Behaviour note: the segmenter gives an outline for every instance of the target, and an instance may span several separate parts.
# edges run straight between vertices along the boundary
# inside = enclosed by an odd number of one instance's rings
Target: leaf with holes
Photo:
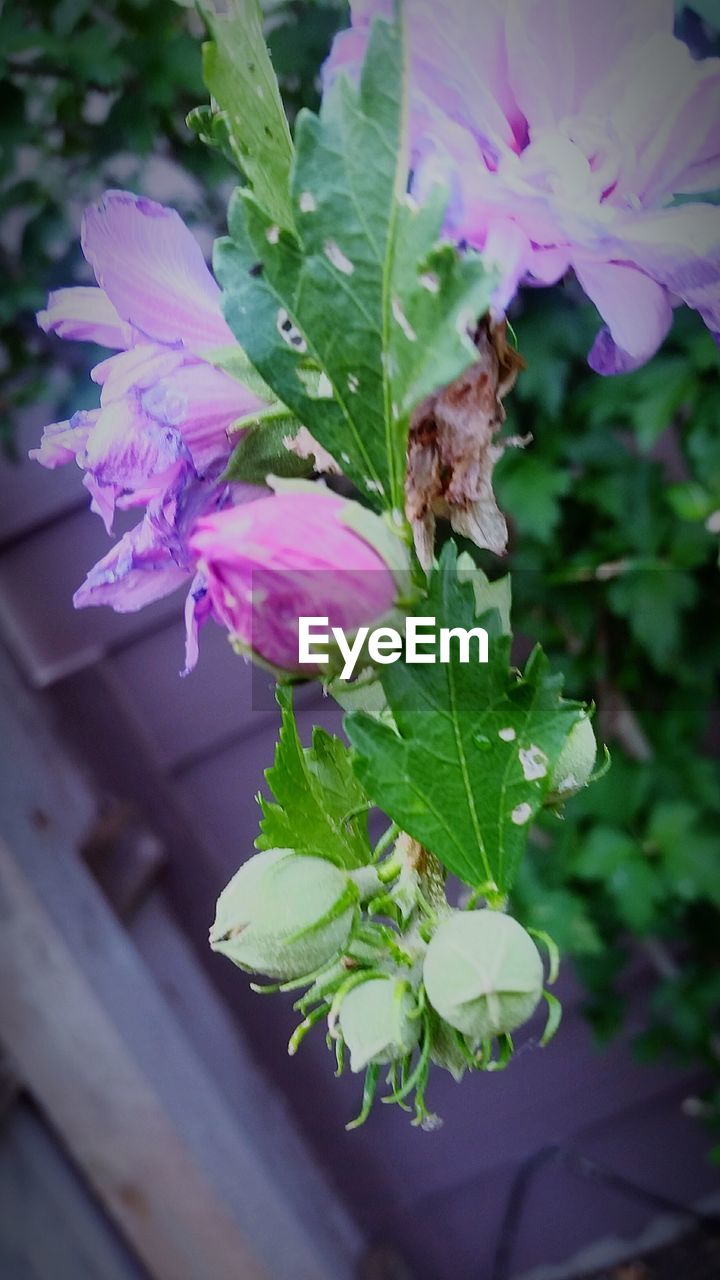
[[[278,688],[277,699],[281,709],[282,725],[273,766],[265,774],[276,802],[260,797],[263,814],[260,834],[256,842],[258,849],[291,848],[301,854],[324,858],[346,869],[354,869],[370,863],[372,855],[367,833],[367,814],[369,803],[365,791],[353,772],[349,750],[342,742],[318,727],[314,728],[311,748],[303,748],[298,736],[292,705],[292,695],[288,689]]]
[[[407,198],[408,170],[405,146],[405,77],[402,33],[398,27],[376,21],[358,89],[342,76],[327,90],[319,118],[305,111],[298,118],[291,184],[295,233],[268,214],[251,191],[241,190],[231,200],[228,237],[216,246],[215,269],[225,294],[225,314],[240,344],[280,401],[287,406],[340,465],[374,507],[402,509],[407,435],[411,411],[424,396],[455,378],[473,362],[476,352],[467,330],[487,309],[494,280],[475,253],[462,256],[451,245],[438,243],[446,198],[437,190],[421,209]],[[311,370],[322,374],[313,386],[306,378]]]
[[[228,15],[203,11],[213,39],[203,47],[203,77],[214,101],[215,114],[222,114],[222,123],[211,120],[209,128],[206,114],[193,116],[196,132],[204,128],[213,144],[220,136],[244,172],[259,204],[283,226],[292,227],[293,222],[289,191],[289,178],[293,146],[277,82],[263,35],[260,0],[233,0]]]
[[[489,662],[462,661],[455,643],[448,663],[416,666],[402,662],[383,668],[380,676],[398,731],[359,712],[346,717],[346,729],[356,751],[355,770],[367,793],[401,828],[427,846],[449,869],[472,887],[493,886],[503,894],[510,889],[527,841],[529,825],[549,789],[552,770],[572,728],[582,713],[582,705],[561,700],[561,678],[552,675],[544,653],[536,647],[522,675],[510,666],[511,637],[504,634],[497,612],[483,614],[480,623],[489,633]],[[448,544],[430,582],[428,599],[423,604],[423,616],[434,620],[436,633],[440,627],[477,627],[473,586],[459,580],[455,545]]]

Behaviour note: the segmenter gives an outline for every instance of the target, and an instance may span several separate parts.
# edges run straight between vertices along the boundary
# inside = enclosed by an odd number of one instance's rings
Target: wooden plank
[[[52,471],[46,470],[28,458],[28,451],[39,445],[44,425],[49,421],[47,402],[13,410],[13,439],[17,459],[11,460],[0,450],[0,546],[73,509],[83,507],[87,510],[89,502],[87,491],[83,489],[80,474],[76,466],[70,465]],[[47,400],[58,404],[69,389],[72,379],[68,370],[46,367],[43,373],[48,379]]]
[[[37,532],[0,551],[0,620],[19,664],[35,686],[44,687],[71,671],[82,669],[118,642],[148,630],[166,619],[177,617],[178,646],[181,653],[183,629],[182,617],[183,597],[181,592],[153,604],[138,613],[117,614],[105,607],[74,611],[71,597],[92,565],[110,550],[112,543],[98,517],[83,509],[64,518],[51,527]]]
[[[148,1280],[147,1272],[132,1255],[94,1197],[88,1191],[80,1175],[30,1101],[26,1098],[3,1123],[0,1129],[0,1271],[3,1280],[101,1280]]]
[[[6,844],[0,839],[0,970],[0,1037],[9,1050],[21,1076],[113,1218],[156,1280],[204,1280],[208,1276],[234,1275],[239,1280],[260,1280],[267,1275],[252,1255],[246,1241],[177,1132],[164,1107],[111,1022],[28,881],[17,866]]]
[[[0,832],[22,868],[22,876],[55,929],[75,967],[149,1089],[159,1101],[174,1130],[274,1280],[350,1280],[362,1241],[357,1228],[314,1164],[281,1100],[251,1061],[249,1050],[235,1059],[237,1093],[247,1093],[246,1105],[258,1111],[253,1132],[246,1116],[219,1087],[210,1067],[213,1050],[208,1044],[203,1064],[125,931],[121,927],[74,851],[95,817],[86,788],[49,731],[38,697],[22,690],[0,650],[0,751],[6,758],[0,770]],[[183,849],[172,848],[173,856],[195,854],[190,828]],[[170,968],[159,976],[165,987],[184,978]],[[107,733],[102,717],[97,722],[98,748]],[[284,1159],[287,1166],[283,1183],[275,1172]],[[104,708],[115,733],[112,705]],[[216,1050],[232,1052],[228,1039]],[[208,1267],[202,1280],[220,1273]],[[78,714],[78,707],[68,706],[66,715]],[[112,1088],[107,1105],[114,1105]],[[236,1028],[236,1044],[243,1040]]]
[[[179,674],[183,661],[183,644],[176,625],[171,625],[123,644],[108,663],[145,726],[161,766],[179,773],[207,755],[255,734],[269,725],[276,726],[278,715],[272,678],[233,653],[225,630],[211,623],[202,630],[198,667],[184,680]],[[318,685],[309,684],[295,689],[296,706],[318,708],[331,705]]]

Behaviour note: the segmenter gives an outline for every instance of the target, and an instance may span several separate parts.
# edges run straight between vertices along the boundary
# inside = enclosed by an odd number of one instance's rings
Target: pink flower
[[[405,7],[411,62],[411,133],[415,191],[421,196],[437,180],[450,187],[447,231],[459,242],[469,243],[502,268],[502,282],[496,297],[496,309],[504,311],[520,283],[553,284],[571,268],[605,322],[589,358],[597,372],[614,373],[636,368],[656,352],[671,323],[672,307],[681,301],[698,311],[717,339],[720,328],[720,213],[701,196],[720,187],[720,59],[693,60],[686,46],[673,36],[673,0],[457,0],[446,6],[431,0],[414,0]],[[391,0],[352,0],[353,29],[337,38],[325,75],[358,71],[373,16],[390,16]]]
[[[395,579],[380,553],[344,520],[344,514],[355,506],[318,485],[312,490],[281,493],[199,519],[189,542],[200,569],[191,614],[196,627],[209,616],[227,628],[233,640],[275,666],[289,670],[298,669],[298,617],[303,616],[329,617],[329,626],[340,626],[349,633],[389,612],[396,598]],[[380,526],[379,518],[366,514],[365,519]]]
[[[47,427],[40,448],[30,454],[49,469],[75,459],[86,472],[84,483],[92,495],[93,504],[110,530],[115,506],[144,505],[176,482],[182,471],[201,478],[226,461],[230,452],[229,427],[262,404],[246,387],[217,368],[206,358],[215,350],[236,343],[221,313],[220,291],[204,261],[199,245],[175,211],[125,192],[110,191],[83,216],[82,243],[84,254],[94,271],[98,286],[62,289],[50,294],[47,309],[38,315],[40,327],[61,337],[93,342],[120,352],[96,365],[91,375],[101,388],[99,409]]]

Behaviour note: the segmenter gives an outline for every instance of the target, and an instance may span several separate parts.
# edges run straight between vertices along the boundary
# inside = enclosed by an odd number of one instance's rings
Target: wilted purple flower
[[[600,373],[622,372],[639,366],[656,351],[671,324],[672,306],[682,301],[699,312],[717,339],[720,328],[720,213],[701,197],[720,187],[720,59],[693,60],[686,46],[673,36],[673,0],[455,0],[451,5],[415,0],[405,7],[411,62],[411,135],[415,192],[420,195],[438,180],[451,190],[447,230],[459,242],[468,242],[501,266],[503,277],[495,302],[504,311],[520,283],[552,284],[571,268],[605,321],[592,350],[589,363]],[[330,78],[343,68],[356,76],[373,17],[391,14],[392,0],[351,0],[353,29],[337,37],[326,72]]]
[[[186,652],[186,670],[193,669],[198,655],[195,617],[196,601],[204,595],[204,584],[197,574],[196,554],[189,541],[199,519],[239,503],[251,502],[268,491],[253,486],[220,484],[212,472],[200,481],[182,470],[164,491],[151,496],[141,522],[122,536],[91,570],[73,598],[75,608],[107,605],[119,613],[135,612],[185,586],[189,591],[186,613],[188,624]]]
[[[380,553],[342,518],[351,504],[319,486],[311,491],[284,492],[199,519],[190,541],[199,569],[191,610],[196,627],[212,615],[241,645],[277,667],[298,669],[298,617],[303,616],[329,617],[329,626],[338,626],[349,632],[386,614],[393,606],[397,591],[394,576]],[[372,523],[379,518],[365,515]]]
[[[184,584],[189,584],[195,570],[194,557],[189,547],[189,538],[198,518],[229,504],[231,500],[229,487],[220,485],[211,477],[202,481],[193,481],[182,473],[163,493],[151,496],[142,521],[118,540],[107,554],[91,569],[82,585],[75,593],[74,603],[77,608],[107,604],[117,612],[135,612],[151,602],[161,599]],[[248,492],[255,497],[264,490],[253,489]],[[245,494],[232,494],[237,499]]]
[[[62,289],[50,294],[47,309],[38,315],[40,327],[63,338],[91,341],[119,351],[95,367],[91,375],[101,388],[99,408],[46,428],[40,448],[30,454],[49,469],[75,460],[86,473],[84,483],[92,495],[93,505],[110,530],[115,506],[145,505],[176,485],[182,473],[200,478],[230,455],[229,429],[236,420],[260,407],[261,403],[244,385],[213,366],[205,357],[236,342],[221,313],[220,291],[204,261],[199,245],[175,211],[125,192],[111,191],[83,214],[82,246],[99,286]]]

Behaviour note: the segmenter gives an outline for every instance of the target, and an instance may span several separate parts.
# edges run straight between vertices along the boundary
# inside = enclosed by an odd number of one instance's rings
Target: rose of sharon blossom
[[[693,60],[686,46],[673,36],[673,0],[452,0],[414,0],[405,7],[411,67],[411,133],[415,192],[421,196],[437,180],[450,187],[447,231],[459,242],[468,242],[502,267],[503,278],[495,300],[498,312],[505,309],[520,283],[553,284],[571,269],[605,321],[589,356],[592,367],[602,373],[623,372],[639,366],[657,350],[671,324],[672,307],[680,301],[697,310],[717,339],[720,328],[720,211],[701,197],[720,187],[720,59]],[[332,77],[342,68],[357,76],[374,16],[391,16],[392,0],[352,0],[352,30],[337,37],[325,75]]]
[[[114,508],[159,503],[184,480],[204,477],[230,456],[228,430],[236,420],[262,404],[245,386],[216,368],[203,357],[216,349],[236,342],[221,313],[219,289],[205,263],[200,247],[175,211],[126,192],[108,190],[98,204],[87,209],[82,222],[82,249],[94,272],[98,286],[61,289],[51,294],[37,321],[46,332],[115,349],[117,353],[94,367],[91,376],[100,387],[100,408],[46,428],[40,448],[30,454],[49,469],[75,460],[85,472],[84,482],[91,495],[93,507],[111,528]]]
[[[329,625],[342,627],[348,633],[385,615],[393,606],[396,595],[395,578],[378,551],[344,522],[343,515],[352,504],[318,486],[312,491],[285,492],[200,519],[189,541],[199,566],[199,585],[192,610],[195,627],[210,616],[227,628],[233,640],[271,664],[287,670],[298,670],[298,617],[329,617]],[[365,519],[382,525],[378,518],[366,514]]]

